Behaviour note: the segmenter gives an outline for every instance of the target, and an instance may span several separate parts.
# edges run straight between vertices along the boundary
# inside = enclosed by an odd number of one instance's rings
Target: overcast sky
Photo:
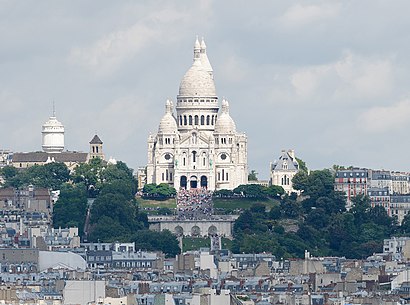
[[[206,38],[208,56],[213,66],[218,97],[229,99],[231,114],[239,130],[248,134],[249,169],[255,169],[261,178],[267,179],[270,161],[277,159],[282,149],[293,148],[311,169],[322,169],[336,164],[409,171],[410,82],[410,1],[255,1],[195,1],[8,1],[0,0],[0,149],[9,149],[16,152],[41,150],[41,126],[51,114],[55,100],[57,117],[65,126],[66,150],[88,151],[89,143],[96,131],[103,141],[106,156],[125,161],[131,167],[145,166],[147,159],[147,138],[150,132],[156,132],[167,97],[175,101],[181,78],[192,63],[193,43],[197,34]]]

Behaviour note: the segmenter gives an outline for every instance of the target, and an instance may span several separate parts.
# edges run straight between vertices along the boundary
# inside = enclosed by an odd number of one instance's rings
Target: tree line
[[[51,163],[43,165],[38,165],[22,170],[11,167],[4,167],[0,173],[4,178],[5,182],[3,187],[10,187],[21,188],[28,185],[39,187],[45,187],[51,190],[60,190],[59,198],[53,208],[53,224],[54,228],[75,226],[85,235],[81,236],[91,242],[135,242],[136,248],[151,251],[155,250],[162,251],[167,255],[172,256],[180,252],[177,239],[169,231],[155,232],[149,230],[147,215],[140,211],[135,199],[135,195],[137,188],[137,182],[132,171],[124,162],[110,164],[96,157],[88,163],[79,164],[71,173],[63,163]],[[82,232],[85,227],[87,232]]]
[[[398,226],[396,218],[389,217],[385,209],[381,206],[371,207],[370,201],[367,196],[358,196],[353,199],[353,207],[347,212],[345,208],[346,204],[345,195],[334,190],[334,175],[330,170],[301,171],[293,178],[293,187],[302,193],[299,197],[294,194],[282,196],[278,204],[266,212],[265,206],[261,204],[255,204],[248,210],[243,212],[234,225],[234,239],[232,249],[235,253],[248,252],[271,252],[278,257],[303,257],[305,249],[317,256],[344,256],[348,258],[363,258],[382,251],[383,239],[396,235],[410,233],[410,215],[407,215],[402,224]]]

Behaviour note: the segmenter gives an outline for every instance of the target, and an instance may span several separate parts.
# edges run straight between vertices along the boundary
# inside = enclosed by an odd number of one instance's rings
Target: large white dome
[[[196,59],[193,64],[191,68],[187,71],[181,81],[179,89],[179,97],[216,97],[216,93],[215,84],[213,79],[210,73],[206,71],[204,67],[202,66],[201,61]]]
[[[224,100],[222,102],[222,109],[221,113],[218,117],[215,126],[215,132],[218,133],[235,133],[236,131],[236,126],[234,121],[230,115],[229,112],[229,105],[228,101]]]
[[[171,101],[167,100],[166,103],[166,112],[162,119],[161,119],[158,130],[158,133],[166,133],[164,134],[175,133],[177,130],[177,124],[175,119],[173,115],[172,114],[172,108],[173,106]]]

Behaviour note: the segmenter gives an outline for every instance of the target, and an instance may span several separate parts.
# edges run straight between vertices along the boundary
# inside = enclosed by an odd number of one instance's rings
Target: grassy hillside
[[[138,204],[141,208],[167,208],[172,209],[176,208],[176,200],[173,198],[166,200],[161,201],[153,200],[148,200],[140,198],[137,198],[136,200]]]
[[[270,200],[256,200],[244,198],[235,198],[231,199],[219,198],[214,198],[213,201],[216,214],[228,214],[237,213],[241,210],[249,209],[252,205],[256,203],[260,203],[266,206],[266,210],[270,210],[274,206],[278,204],[278,201],[269,199]],[[156,210],[160,208],[168,208],[172,210],[176,208],[176,201],[174,198],[163,201],[150,200],[146,200],[141,198],[137,198],[137,202],[139,206],[149,214],[156,214]]]
[[[248,209],[256,203],[259,203],[265,205],[267,210],[270,210],[271,208],[279,203],[278,201],[269,199],[270,200],[258,200],[243,198],[228,199],[220,198],[214,198],[213,203],[214,201],[214,208],[218,214],[223,214],[237,212],[238,209]]]

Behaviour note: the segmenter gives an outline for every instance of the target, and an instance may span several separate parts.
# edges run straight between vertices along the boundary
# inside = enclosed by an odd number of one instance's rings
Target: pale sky
[[[334,164],[410,171],[408,159],[410,148],[408,133],[410,122],[410,5],[410,1],[253,1],[145,1],[0,1],[0,149],[9,149],[16,152],[41,150],[41,126],[52,113],[52,104],[55,100],[57,117],[66,127],[65,141],[67,150],[89,151],[89,143],[96,131],[103,141],[106,156],[125,161],[132,169],[147,163],[147,138],[150,132],[155,132],[164,113],[164,102],[169,98],[175,101],[180,81],[192,62],[193,45],[196,35],[205,38],[208,56],[214,69],[215,82],[219,99],[226,98],[238,130],[248,135],[248,169],[256,169],[261,179],[268,179],[269,162],[277,159],[282,149],[292,148],[312,169],[328,168]]]

